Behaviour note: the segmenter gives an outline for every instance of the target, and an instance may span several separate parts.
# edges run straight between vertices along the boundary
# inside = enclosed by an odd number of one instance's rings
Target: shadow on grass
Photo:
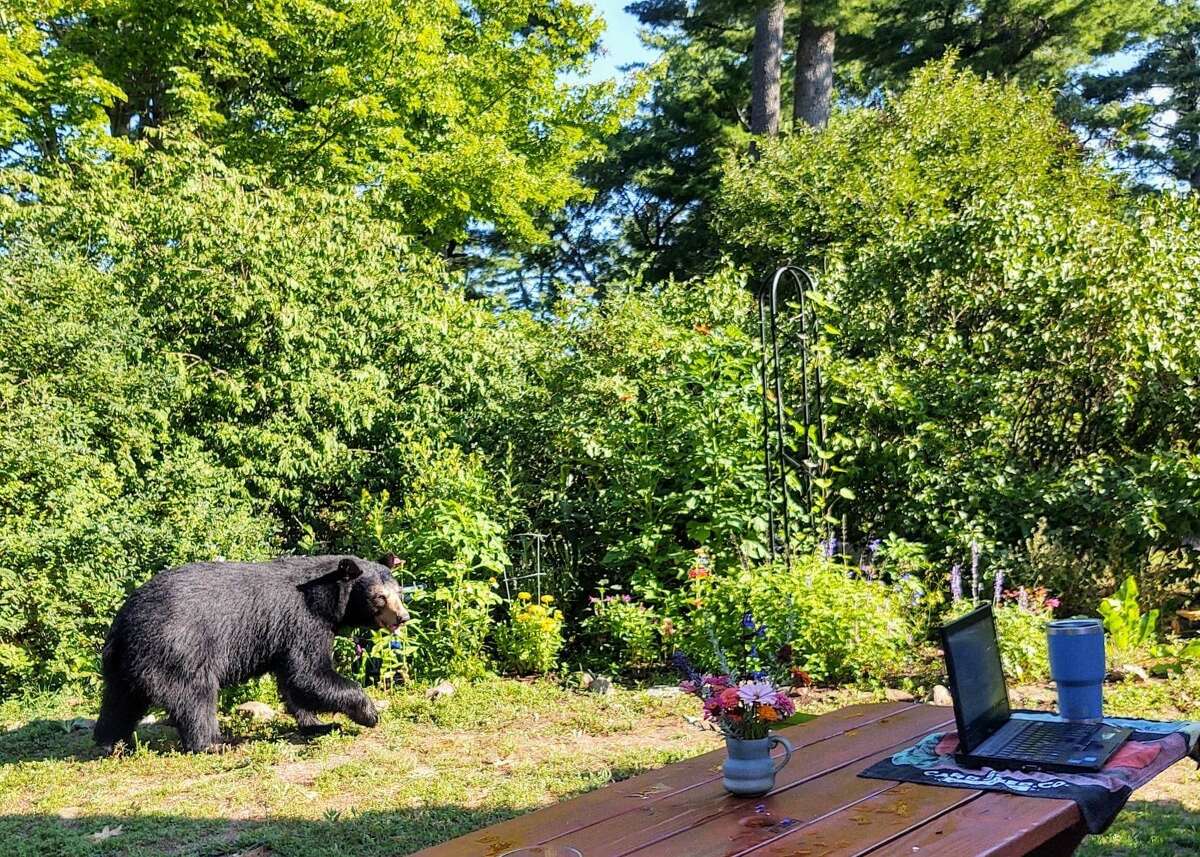
[[[93,741],[90,721],[83,727],[78,720],[39,719],[31,721],[16,729],[0,734],[0,764],[57,760],[87,761],[105,756]],[[228,742],[238,744],[254,740],[283,740],[299,744],[308,743],[318,736],[301,734],[290,719],[279,718],[267,723],[239,722],[223,723],[223,731]],[[139,743],[154,752],[179,751],[177,732],[166,722],[138,726],[136,737]],[[334,723],[333,730],[341,730],[341,724]]]
[[[357,857],[396,857],[475,831],[519,814],[521,810],[501,807],[482,811],[456,806],[435,806],[387,811],[328,813],[323,820],[293,819],[241,820],[156,814],[106,814],[67,818],[54,814],[25,814],[0,816],[0,846],[5,857],[47,857],[61,855],[121,855],[125,857],[159,857],[166,854],[188,857],[326,857],[330,855],[353,855]],[[495,855],[524,843],[504,843],[480,833],[479,855]]]
[[[1200,813],[1186,807],[1177,800],[1140,801],[1133,797],[1105,834],[1087,838],[1078,853],[1079,857],[1170,857],[1178,855],[1200,854]]]

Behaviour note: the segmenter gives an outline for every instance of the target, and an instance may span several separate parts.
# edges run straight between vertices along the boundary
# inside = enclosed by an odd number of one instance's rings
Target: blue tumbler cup
[[[1106,671],[1104,630],[1100,620],[1083,618],[1049,622],[1047,633],[1051,677],[1057,687],[1060,717],[1069,721],[1099,721],[1103,715],[1102,694]]]

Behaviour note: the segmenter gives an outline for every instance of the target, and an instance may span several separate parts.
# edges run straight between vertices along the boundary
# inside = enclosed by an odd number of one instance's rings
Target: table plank
[[[550,843],[574,847],[589,857],[620,857],[634,853],[688,857],[719,857],[739,853],[788,831],[774,827],[779,819],[791,818],[791,826],[808,822],[845,806],[848,802],[882,792],[896,784],[886,781],[861,779],[856,774],[866,766],[953,722],[947,709],[919,706],[818,742],[797,753],[777,777],[775,790],[763,799],[739,799],[726,793],[719,778],[617,818],[610,818],[551,839]],[[766,812],[754,811],[760,805]]]
[[[922,857],[960,857],[965,854],[987,857],[1021,857],[1072,831],[1082,834],[1082,817],[1074,801],[1027,797],[997,792],[986,792],[960,809],[937,818],[906,835],[868,852],[876,857],[895,854],[918,855]]]
[[[689,793],[686,802],[667,801],[638,818],[626,819],[619,829],[611,823],[598,824],[557,839],[552,843],[573,846],[586,855],[657,857],[734,857],[785,837],[796,841],[807,827],[895,787],[895,782],[859,778],[858,773],[869,765],[911,745],[916,739],[953,722],[944,709],[923,707],[812,746],[803,758],[793,760],[777,777],[777,789],[763,799],[741,799],[725,794],[720,781],[704,788],[713,794]],[[860,836],[875,842],[873,830],[861,830]]]
[[[911,783],[899,783],[861,801],[811,823],[748,852],[751,857],[808,857],[813,854],[822,857],[857,857],[874,852],[896,839],[931,822],[947,812],[957,811],[984,793],[977,791],[929,787]]]
[[[681,793],[720,780],[720,768],[725,752],[723,748],[592,791],[574,799],[549,806],[418,852],[414,857],[492,857],[509,849],[540,844],[612,817],[638,811]],[[886,720],[907,711],[921,710],[922,706],[906,703],[854,705],[787,729],[784,733],[796,746],[798,754],[804,749],[834,737]]]

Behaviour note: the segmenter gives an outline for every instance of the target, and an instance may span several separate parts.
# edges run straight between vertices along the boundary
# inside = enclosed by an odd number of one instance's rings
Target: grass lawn
[[[388,695],[380,726],[373,731],[354,727],[308,742],[298,741],[287,718],[265,723],[229,722],[226,730],[247,740],[223,755],[180,755],[174,751],[174,731],[157,725],[140,730],[147,744],[125,758],[98,758],[87,731],[70,729],[71,718],[93,716],[92,702],[67,696],[0,704],[0,851],[5,855],[240,855],[254,857],[321,855],[400,855],[605,784],[718,746],[717,736],[694,729],[683,718],[696,713],[690,699],[620,689],[605,697],[576,693],[549,682],[531,683],[497,679],[461,686],[455,695],[431,702],[417,689]],[[1200,848],[1200,782],[1190,763],[1181,763],[1137,795],[1109,833],[1086,844],[1084,855],[1173,855]],[[1200,676],[1172,682],[1114,688],[1108,706],[1121,713],[1200,717]],[[849,690],[812,696],[801,708],[817,712],[871,697]],[[1026,699],[1037,705],[1040,691],[1031,688]]]

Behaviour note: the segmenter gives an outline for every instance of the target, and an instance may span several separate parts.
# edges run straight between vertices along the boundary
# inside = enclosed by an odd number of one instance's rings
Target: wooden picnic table
[[[1028,855],[1070,855],[1086,833],[1075,802],[860,778],[858,772],[932,732],[954,727],[952,709],[920,704],[886,703],[848,707],[782,731],[797,750],[777,778],[775,790],[764,798],[735,798],[724,791],[721,780],[723,749],[654,770],[421,851],[416,857],[497,857],[509,850],[538,845],[572,846],[585,857],[735,857],[823,857],[827,855],[903,855],[958,857]]]

